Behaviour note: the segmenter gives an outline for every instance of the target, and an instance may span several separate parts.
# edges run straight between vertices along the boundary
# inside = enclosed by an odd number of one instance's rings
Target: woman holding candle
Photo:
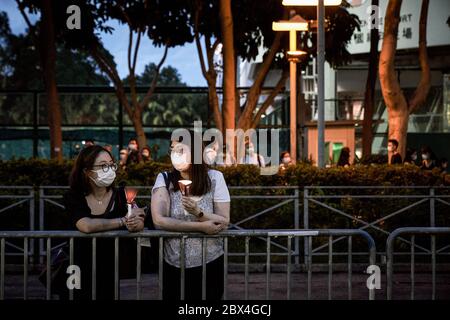
[[[145,213],[143,209],[133,208],[131,214],[127,217],[127,199],[123,188],[115,188],[113,184],[116,174],[117,167],[110,152],[99,146],[91,146],[82,150],[75,162],[70,178],[70,189],[64,196],[65,207],[73,224],[73,228],[85,233],[90,233],[120,229],[136,232],[143,230]],[[114,299],[114,239],[98,238],[97,243],[96,258],[97,268],[96,277],[97,299]],[[81,290],[74,290],[74,297],[80,299],[92,299],[91,293],[92,283],[92,239],[75,239],[74,250],[75,264],[81,268]],[[135,246],[131,248],[133,239],[121,239],[120,244],[120,251],[119,255],[122,268],[126,265],[122,262],[128,263],[127,254],[136,251]]]
[[[170,173],[160,173],[157,178],[152,191],[151,211],[154,224],[156,228],[172,231],[185,232],[200,232],[208,234],[216,234],[226,229],[230,220],[230,196],[222,173],[216,170],[209,169],[202,155],[200,164],[193,163],[194,143],[187,144],[182,141],[171,141],[170,154],[173,167]],[[185,295],[186,299],[198,300],[202,298],[202,238],[187,238],[185,242]],[[223,240],[219,238],[209,238],[207,242],[206,267],[206,299],[211,300],[217,300],[221,299],[223,292]],[[180,265],[181,239],[165,239],[164,246],[163,299],[180,300],[180,284],[181,278]],[[194,134],[190,131],[191,141],[194,142]],[[204,147],[202,143],[201,150],[203,156]]]

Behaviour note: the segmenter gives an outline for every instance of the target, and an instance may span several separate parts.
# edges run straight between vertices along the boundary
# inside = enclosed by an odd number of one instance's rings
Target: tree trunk
[[[56,66],[56,49],[54,29],[51,2],[50,0],[44,0],[42,3],[42,11],[40,36],[41,44],[40,57],[43,70],[44,81],[47,95],[48,113],[48,122],[50,134],[50,138],[51,158],[61,161],[63,152],[62,147],[61,111],[56,79],[55,64]]]
[[[219,100],[215,84],[209,84],[209,80],[208,83],[208,95],[209,105],[212,112],[216,128],[224,135],[225,132],[224,132],[223,128],[221,115],[219,107]]]
[[[132,120],[135,130],[137,140],[139,145],[139,149],[142,150],[147,144],[147,140],[143,125],[142,117],[142,113],[137,109],[135,107],[135,111]]]
[[[234,129],[235,125],[236,81],[236,71],[234,43],[232,14],[231,9],[231,0],[220,0],[220,19],[223,48],[223,103],[222,107],[223,123],[224,129]]]
[[[396,72],[394,63],[397,43],[397,39],[400,11],[402,0],[390,0],[386,12],[384,34],[382,49],[380,54],[379,69],[380,83],[383,96],[388,113],[388,117],[389,131],[388,135],[389,139],[396,139],[399,143],[399,153],[404,157],[406,146],[406,137],[409,114],[407,102],[400,87]],[[389,154],[389,162],[392,155],[393,154]]]
[[[431,80],[431,76],[429,63],[427,51],[427,40],[426,36],[427,32],[427,20],[428,14],[429,0],[423,0],[421,10],[419,26],[419,60],[421,68],[421,78],[419,83],[414,93],[409,101],[409,112],[410,114],[417,110],[426,100],[427,96],[429,92]]]
[[[394,109],[389,111],[388,123],[389,129],[389,134],[388,132],[389,139],[396,139],[399,143],[399,151],[402,155],[402,159],[404,157],[407,141],[407,135],[409,116],[408,110],[405,107],[400,109]],[[391,154],[389,154],[389,164],[390,162]]]
[[[363,137],[363,156],[370,156],[372,152],[373,130],[373,119],[374,105],[375,103],[374,98],[378,67],[378,53],[379,33],[378,25],[372,26],[371,35],[370,50],[368,72],[365,91],[364,102],[364,113],[362,133]],[[379,7],[379,0],[372,0],[371,7]]]
[[[390,0],[386,11],[384,35],[382,50],[380,55],[379,70],[381,88],[388,112],[389,135],[389,139],[396,139],[399,143],[399,151],[403,158],[405,154],[408,123],[410,114],[416,110],[425,100],[429,91],[430,85],[430,70],[426,46],[427,18],[428,14],[429,0],[423,0],[421,9],[419,31],[419,59],[421,67],[421,80],[408,104],[402,91],[396,74],[394,62],[396,49],[400,10],[402,2],[401,0]],[[390,160],[391,154],[388,155]]]

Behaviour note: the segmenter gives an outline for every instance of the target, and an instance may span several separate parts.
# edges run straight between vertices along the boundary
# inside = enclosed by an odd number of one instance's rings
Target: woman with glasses
[[[216,170],[209,169],[205,161],[206,157],[203,144],[199,150],[194,149],[194,143],[188,144],[183,141],[172,141],[170,151],[171,162],[173,166],[171,171],[158,174],[152,191],[151,210],[154,224],[156,228],[172,231],[185,232],[201,232],[207,234],[216,234],[223,230],[227,229],[230,218],[230,195],[222,173]],[[185,297],[190,300],[200,300],[202,296],[202,279],[203,251],[201,238],[187,238],[185,244]],[[223,280],[223,266],[224,262],[223,240],[219,238],[209,238],[207,242],[206,257],[206,300],[220,300],[222,296],[224,287]],[[164,240],[163,293],[163,300],[180,300],[181,296],[180,288],[181,274],[180,254],[181,244],[178,238]],[[192,181],[189,194],[180,192],[179,180],[188,180]],[[193,157],[195,151],[201,152],[199,163],[195,163],[195,157]],[[194,142],[194,134],[190,131],[191,141]]]
[[[70,178],[70,189],[64,196],[65,208],[72,222],[73,228],[84,233],[92,233],[113,230],[127,230],[131,232],[143,231],[145,214],[143,209],[138,208],[132,209],[132,214],[127,218],[127,203],[124,188],[116,188],[113,184],[116,177],[117,166],[110,152],[99,146],[91,146],[82,150],[76,160]],[[114,239],[98,238],[96,242],[96,299],[114,299]],[[79,299],[92,299],[92,239],[75,239],[74,252],[75,264],[81,268],[81,290],[74,289],[74,298]],[[136,252],[136,246],[132,247],[134,239],[121,239],[119,257],[123,267],[118,269],[126,271],[126,265],[122,262],[133,261],[127,257],[127,253]]]

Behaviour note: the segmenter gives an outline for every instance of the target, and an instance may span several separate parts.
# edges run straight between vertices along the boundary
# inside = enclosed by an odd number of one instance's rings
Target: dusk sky
[[[169,49],[168,56],[164,65],[170,65],[177,68],[182,77],[182,81],[186,83],[190,86],[206,86],[206,82],[201,73],[199,61],[196,48],[194,44]],[[128,33],[128,28],[112,22],[109,25],[115,29],[112,34],[103,34],[102,39],[104,44],[114,57],[121,77],[127,76],[127,55]],[[152,46],[151,42],[147,37],[143,37],[141,43],[136,71],[139,74],[143,70],[145,65],[151,62],[158,63],[162,56],[163,52],[163,48],[157,48]],[[0,0],[1,3],[0,10],[7,12],[10,22],[10,27],[14,33],[22,33],[26,30],[26,25],[17,8],[15,0]]]

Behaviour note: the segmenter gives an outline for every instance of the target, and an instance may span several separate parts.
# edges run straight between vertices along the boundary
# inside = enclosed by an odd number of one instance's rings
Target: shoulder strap
[[[257,158],[259,167],[261,167],[261,161],[260,156],[261,155],[257,154]]]
[[[169,173],[165,171],[163,172],[162,173],[165,183],[166,188],[169,192],[170,181],[169,177]]]

